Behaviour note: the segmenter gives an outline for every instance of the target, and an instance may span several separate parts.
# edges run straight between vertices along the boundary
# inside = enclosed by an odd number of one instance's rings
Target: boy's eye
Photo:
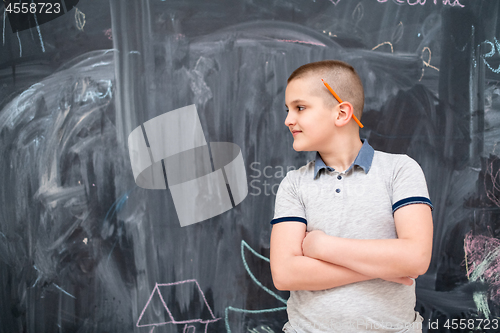
[[[303,111],[301,110],[305,108],[306,107],[299,106],[296,107],[300,110],[298,111]],[[289,109],[284,110],[288,113],[289,111]]]

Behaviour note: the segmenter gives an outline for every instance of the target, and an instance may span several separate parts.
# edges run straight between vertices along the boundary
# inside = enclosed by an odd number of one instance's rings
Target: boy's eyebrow
[[[292,100],[291,104],[304,103],[308,103],[304,100],[300,99],[297,99],[293,101]],[[285,102],[285,106],[288,107],[288,106]]]

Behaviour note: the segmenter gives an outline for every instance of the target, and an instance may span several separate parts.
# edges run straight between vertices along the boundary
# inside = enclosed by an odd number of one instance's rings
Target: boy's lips
[[[295,135],[300,133],[303,131],[292,131],[293,136],[295,136]]]

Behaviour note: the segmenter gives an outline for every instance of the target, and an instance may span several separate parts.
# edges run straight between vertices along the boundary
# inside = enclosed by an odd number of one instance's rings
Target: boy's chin
[[[293,147],[294,150],[298,152],[303,151],[314,151],[314,149],[310,147],[301,145],[299,144],[294,144]]]

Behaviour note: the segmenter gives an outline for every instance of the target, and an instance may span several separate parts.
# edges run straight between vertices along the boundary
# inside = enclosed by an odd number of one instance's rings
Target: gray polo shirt
[[[297,170],[290,170],[280,184],[276,197],[274,217],[271,224],[289,221],[297,221],[305,223],[308,231],[321,230],[330,235],[344,238],[361,239],[392,239],[397,237],[393,214],[398,208],[415,203],[426,203],[432,208],[423,171],[417,162],[405,154],[391,154],[373,149],[365,139],[353,164],[346,170],[342,172],[326,165],[317,151],[315,161],[311,161]],[[283,326],[283,331],[288,333],[375,332],[421,332],[423,318],[414,309],[416,303],[415,284],[409,286],[380,279],[372,279],[324,290],[314,291],[303,290],[291,291],[287,304],[288,322]]]

